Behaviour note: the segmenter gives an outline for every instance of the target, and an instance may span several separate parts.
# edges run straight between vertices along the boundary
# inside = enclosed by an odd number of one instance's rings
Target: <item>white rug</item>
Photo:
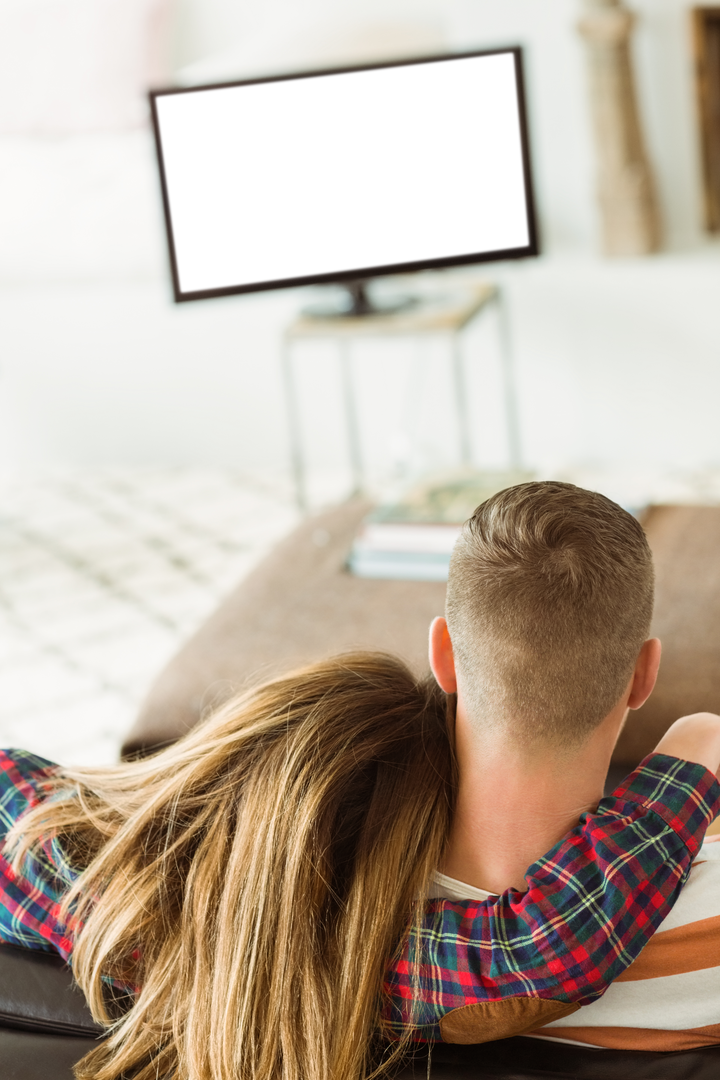
[[[284,480],[227,471],[167,470],[117,471],[93,474],[65,472],[31,478],[4,480],[0,485],[0,745],[21,747],[66,764],[97,764],[116,761],[122,737],[131,724],[141,700],[158,671],[217,604],[297,521],[290,487]]]

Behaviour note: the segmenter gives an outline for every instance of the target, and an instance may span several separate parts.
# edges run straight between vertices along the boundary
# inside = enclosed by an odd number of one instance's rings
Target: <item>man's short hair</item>
[[[618,702],[627,686],[642,645],[648,635],[653,605],[654,575],[650,550],[642,527],[634,517],[605,496],[562,482],[530,482],[506,489],[481,504],[463,528],[450,560],[446,613],[460,683],[471,720],[482,727],[502,727],[520,742],[539,742],[562,746],[579,745]]]

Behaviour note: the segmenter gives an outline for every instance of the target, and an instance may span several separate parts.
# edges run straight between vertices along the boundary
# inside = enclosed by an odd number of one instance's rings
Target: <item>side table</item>
[[[351,350],[354,339],[373,337],[444,335],[449,338],[452,352],[452,375],[454,383],[454,398],[462,462],[469,465],[471,458],[470,424],[465,383],[465,374],[461,332],[482,312],[494,306],[498,316],[504,402],[509,450],[509,467],[520,467],[520,440],[507,313],[501,289],[497,285],[484,283],[472,285],[449,295],[422,298],[412,307],[390,314],[321,317],[302,313],[286,329],[283,340],[282,366],[287,404],[292,465],[297,504],[302,512],[307,510],[306,467],[292,358],[293,347],[297,342],[312,339],[334,340],[337,346],[350,462],[353,481],[353,495],[363,490],[364,474],[361,444],[351,365]]]

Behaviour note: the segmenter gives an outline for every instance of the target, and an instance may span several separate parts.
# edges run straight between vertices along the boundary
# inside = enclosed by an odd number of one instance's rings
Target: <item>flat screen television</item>
[[[362,283],[375,276],[530,256],[538,253],[520,47],[253,79],[229,84],[153,91],[150,96],[176,302],[309,284],[349,283],[356,313],[368,302]]]

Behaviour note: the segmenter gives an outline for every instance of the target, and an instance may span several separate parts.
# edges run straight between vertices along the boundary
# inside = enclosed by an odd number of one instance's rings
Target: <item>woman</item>
[[[537,900],[553,886],[535,882],[532,914],[518,892],[484,903],[427,901],[434,871],[440,864],[453,808],[454,770],[444,696],[433,683],[418,684],[401,663],[383,655],[360,654],[329,661],[263,685],[234,700],[177,743],[152,758],[100,769],[61,769],[24,753],[8,751],[1,758],[0,817],[8,834],[0,871],[0,938],[34,948],[53,948],[71,961],[75,977],[109,1036],[75,1068],[78,1078],[154,1080],[360,1080],[374,1066],[387,1065],[427,1024],[426,1005],[433,995],[427,947],[451,917],[471,914],[480,933],[501,913],[507,927],[532,919],[538,936],[557,911]],[[691,858],[686,845],[649,847],[645,867],[658,893],[647,924],[618,948],[612,930],[633,887],[607,868],[602,814],[557,847],[556,863],[572,845],[582,887],[601,876],[608,931],[585,965],[571,967],[572,933],[556,947],[569,975],[546,976],[539,996],[562,1003],[593,999],[628,965],[670,908]],[[468,1000],[523,992],[507,983],[518,977],[506,946],[493,957],[473,956],[476,974],[467,984]],[[694,807],[712,783],[699,765],[689,788]],[[395,1043],[381,1054],[373,1037],[383,1025]],[[625,828],[647,828],[644,808]],[[694,823],[696,841],[707,825]]]

